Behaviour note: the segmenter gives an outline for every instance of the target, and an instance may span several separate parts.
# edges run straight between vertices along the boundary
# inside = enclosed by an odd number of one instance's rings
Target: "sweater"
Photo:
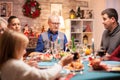
[[[10,60],[9,60],[5,63],[3,65],[1,69],[1,80],[53,80],[58,77],[59,74],[62,69],[62,66],[58,64],[55,64],[52,68],[48,69],[45,69],[41,70],[34,67],[32,67],[25,63],[21,60],[12,59]]]

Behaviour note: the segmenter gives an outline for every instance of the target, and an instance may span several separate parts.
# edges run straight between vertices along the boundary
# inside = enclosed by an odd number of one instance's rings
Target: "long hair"
[[[23,50],[23,47],[27,46],[27,45],[29,41],[27,37],[23,34],[22,33],[11,30],[6,30],[3,32],[4,33],[0,35],[0,69],[3,64],[4,63],[8,60],[14,58],[16,58],[17,53],[18,54],[23,54],[21,53],[20,52],[22,48]]]

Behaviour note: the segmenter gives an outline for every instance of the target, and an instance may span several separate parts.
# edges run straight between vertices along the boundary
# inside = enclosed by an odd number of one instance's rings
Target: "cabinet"
[[[67,27],[66,32],[66,33],[68,37],[68,39],[70,39],[71,40],[73,36],[76,44],[78,44],[76,43],[91,45],[92,41],[93,33],[93,19],[68,19],[64,22],[66,23],[66,29]]]

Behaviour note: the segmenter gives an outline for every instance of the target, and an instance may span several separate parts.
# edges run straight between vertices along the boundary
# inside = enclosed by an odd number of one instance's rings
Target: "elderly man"
[[[55,43],[53,42],[57,42],[55,41],[59,39],[60,49],[66,50],[65,49],[65,44],[67,43],[67,39],[65,34],[59,31],[58,31],[60,23],[60,21],[59,16],[53,15],[52,15],[48,18],[48,22],[49,28],[47,32],[41,33],[41,35],[39,37],[35,51],[39,52],[43,52],[43,53],[47,51],[49,48],[50,50],[51,45],[52,47],[51,42]],[[52,46],[55,48],[55,45]]]

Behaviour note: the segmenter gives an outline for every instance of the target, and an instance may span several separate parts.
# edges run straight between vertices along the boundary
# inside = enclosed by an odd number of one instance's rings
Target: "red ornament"
[[[40,9],[41,11],[40,4],[35,0],[27,0],[23,6],[23,14],[28,17],[33,18],[35,18],[39,16],[40,14]]]

